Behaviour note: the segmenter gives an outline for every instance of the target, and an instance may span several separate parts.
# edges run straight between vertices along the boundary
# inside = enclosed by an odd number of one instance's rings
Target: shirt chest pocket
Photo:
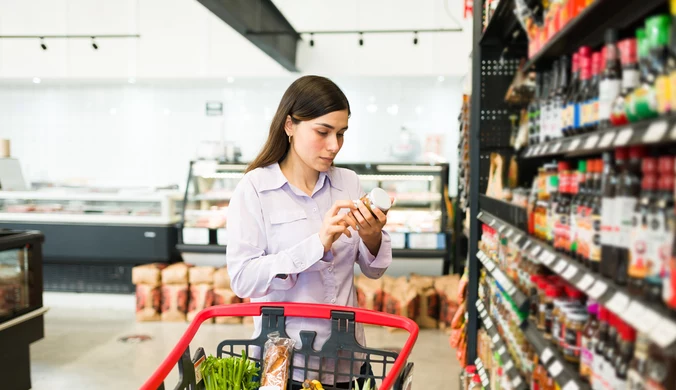
[[[301,210],[281,210],[269,213],[270,227],[270,234],[274,242],[274,246],[277,246],[281,249],[291,246],[310,236],[309,226],[309,222],[305,211]]]

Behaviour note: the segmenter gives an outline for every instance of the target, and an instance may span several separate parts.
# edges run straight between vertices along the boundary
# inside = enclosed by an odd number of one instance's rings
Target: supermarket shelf
[[[551,246],[487,212],[483,211],[478,215],[478,219],[510,237],[514,236],[515,244],[530,256],[535,258],[554,272],[617,315],[640,332],[649,334],[652,341],[664,348],[668,348],[676,343],[676,323],[673,311],[660,304],[650,303],[640,298],[632,297],[624,286],[617,285],[614,281],[594,272],[587,267],[571,257],[558,252]]]
[[[184,244],[177,244],[176,247],[179,252],[202,253],[213,253],[226,255],[226,245],[206,245]]]
[[[475,361],[475,366],[479,375],[481,379],[481,383],[484,389],[491,389],[490,384],[488,373],[486,372],[485,368],[481,359],[477,357]]]
[[[524,335],[529,342],[535,349],[540,357],[540,361],[544,364],[548,372],[557,383],[561,389],[576,389],[587,390],[592,388],[588,384],[584,382],[580,376],[577,368],[572,364],[566,361],[556,347],[546,340],[533,322],[529,321],[528,325],[524,331]]]
[[[446,256],[447,252],[445,249],[392,249],[393,257],[402,258],[442,258]]]
[[[658,143],[676,143],[676,115],[661,118],[641,121],[629,125],[605,129],[582,135],[542,143],[530,146],[522,154],[523,159],[562,155],[579,156],[599,154],[603,151],[623,146],[646,145]]]
[[[499,355],[504,370],[512,385],[515,390],[527,390],[528,387],[515,365],[510,354],[507,350],[507,345],[498,332],[493,320],[489,314],[482,301],[478,300],[476,305],[479,315],[482,320],[482,324],[488,335],[491,338],[492,350]]]
[[[480,250],[476,255],[479,260],[484,266],[486,269],[494,278],[503,292],[510,296],[513,301],[521,313],[527,313],[529,305],[528,297],[524,294],[516,287],[508,276],[504,274],[502,270],[482,251]]]
[[[659,7],[665,5],[664,0],[644,0],[640,1],[630,0],[605,0],[601,1],[595,1],[584,9],[578,16],[567,24],[535,54],[527,61],[525,69],[544,64],[565,54],[571,54],[581,46],[586,45],[596,48],[603,44],[605,31],[609,28],[625,29],[634,25],[648,16]]]
[[[481,43],[493,43],[494,39],[500,42],[506,42],[511,35],[515,28],[519,27],[519,23],[514,12],[514,0],[501,0],[498,4],[493,15],[480,40]]]
[[[526,209],[522,207],[501,200],[495,199],[485,195],[480,195],[479,202],[479,208],[488,212],[500,219],[507,221],[516,228],[523,230],[527,230],[527,216]]]

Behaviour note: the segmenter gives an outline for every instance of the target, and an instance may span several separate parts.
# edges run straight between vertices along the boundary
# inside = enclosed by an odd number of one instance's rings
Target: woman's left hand
[[[349,212],[346,216],[346,222],[357,231],[359,235],[369,250],[373,255],[377,255],[380,247],[383,227],[387,224],[387,215],[374,206],[372,214],[366,207],[361,200],[357,201],[358,208]]]

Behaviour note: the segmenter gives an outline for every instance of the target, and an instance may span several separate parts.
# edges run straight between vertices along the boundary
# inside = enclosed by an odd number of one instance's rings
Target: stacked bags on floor
[[[155,263],[134,267],[132,271],[132,281],[136,286],[136,298],[137,302],[136,313],[137,321],[156,321],[179,322],[192,321],[201,310],[214,305],[224,305],[248,302],[237,297],[231,289],[229,276],[225,267],[219,269],[209,266],[193,266],[183,263],[176,263],[169,266],[165,264]],[[220,324],[253,323],[253,317],[248,317],[243,321],[242,317],[216,317],[215,322]],[[215,321],[211,319],[204,322],[210,323]]]
[[[451,275],[436,277],[412,274],[408,277],[402,277],[394,278],[387,275],[375,280],[362,276],[355,277],[355,284],[359,307],[370,310],[380,311],[412,319],[422,328],[440,328],[450,332],[452,323],[459,306],[457,291],[460,280],[459,275]]]

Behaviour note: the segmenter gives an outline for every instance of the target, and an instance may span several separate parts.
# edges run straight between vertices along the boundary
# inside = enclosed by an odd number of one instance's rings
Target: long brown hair
[[[294,124],[313,119],[336,111],[347,110],[349,115],[351,114],[348,100],[342,91],[337,85],[327,78],[319,76],[303,76],[292,83],[286,91],[272,120],[268,137],[266,142],[258,155],[247,168],[246,172],[280,162],[285,158],[290,147],[290,143],[285,130],[286,119],[289,115]]]

